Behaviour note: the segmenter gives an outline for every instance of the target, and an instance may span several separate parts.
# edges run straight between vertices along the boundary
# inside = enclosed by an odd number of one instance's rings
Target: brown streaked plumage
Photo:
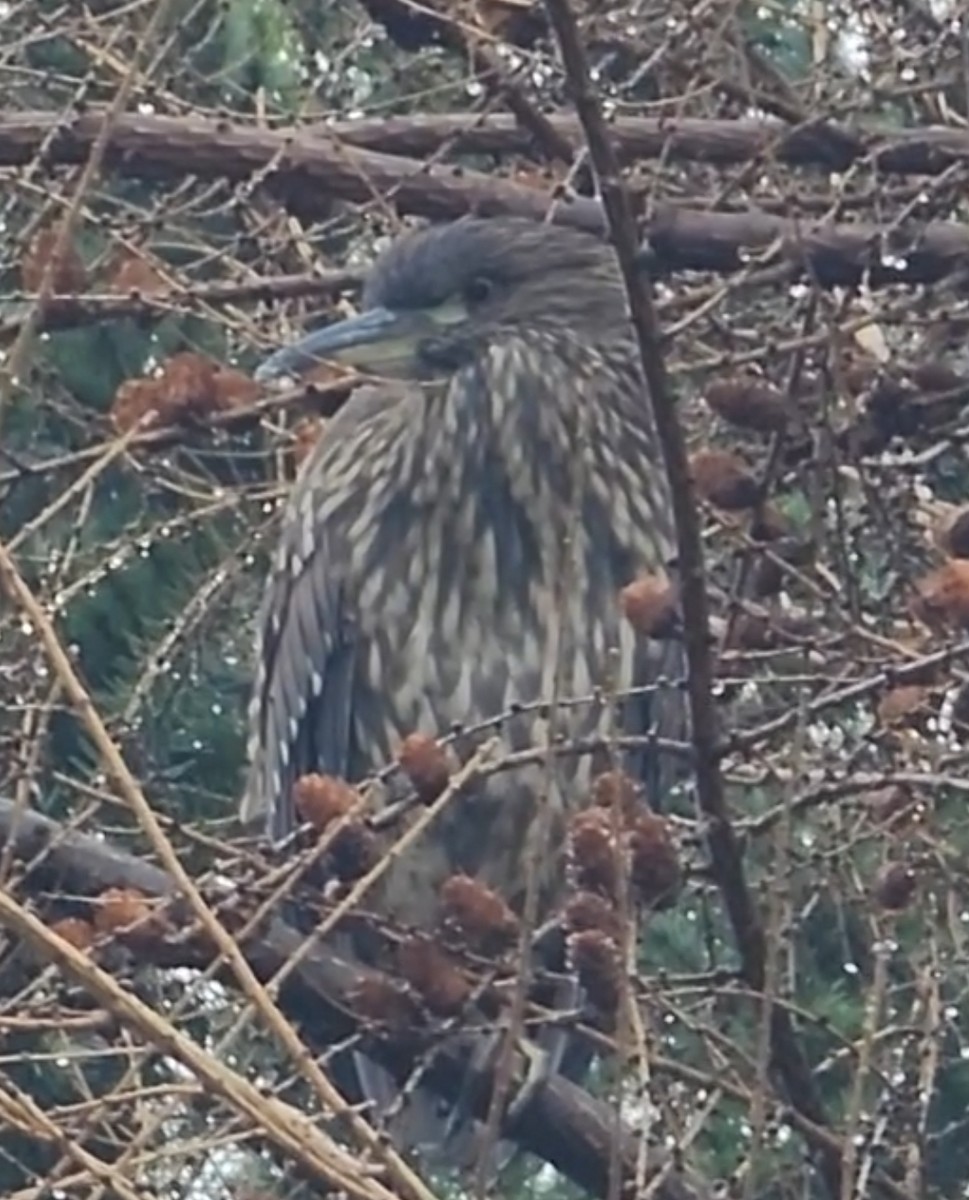
[[[396,377],[387,387],[359,389],[333,421],[303,469],[289,500],[260,618],[256,684],[251,711],[251,769],[242,813],[247,820],[264,813],[274,839],[295,827],[291,783],[309,770],[325,771],[357,782],[392,760],[403,737],[415,731],[437,734],[551,697],[599,699],[560,707],[554,717],[555,733],[575,736],[621,732],[681,734],[683,701],[674,689],[616,704],[614,696],[676,667],[670,644],[639,639],[622,616],[617,594],[638,575],[664,568],[673,556],[673,536],[668,493],[618,271],[611,249],[583,233],[521,221],[468,219],[401,238],[378,262],[364,291],[364,315],[308,336],[267,360],[262,378],[301,372],[319,357],[337,358]],[[456,871],[479,877],[518,907],[524,896],[526,843],[536,797],[547,784],[544,765],[494,776],[483,789],[457,798],[416,847],[394,865],[372,902],[403,923],[434,928],[441,884]],[[588,798],[589,759],[558,757],[549,788],[553,845],[537,857],[543,913],[555,901],[562,883],[566,815]],[[529,711],[504,722],[499,733],[509,749],[545,744],[548,713]],[[655,778],[656,754],[630,766]]]

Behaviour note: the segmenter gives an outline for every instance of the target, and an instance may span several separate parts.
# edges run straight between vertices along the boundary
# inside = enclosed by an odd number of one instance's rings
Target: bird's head
[[[400,238],[378,259],[364,288],[361,314],[314,331],[270,356],[257,370],[260,381],[305,373],[322,361],[333,361],[386,377],[427,379],[449,374],[471,360],[486,342],[511,330],[526,336],[535,327],[588,339],[596,329],[613,329],[624,322],[625,302],[614,256],[609,247],[590,235],[565,227],[544,225],[529,220],[467,218],[450,224],[428,228]]]

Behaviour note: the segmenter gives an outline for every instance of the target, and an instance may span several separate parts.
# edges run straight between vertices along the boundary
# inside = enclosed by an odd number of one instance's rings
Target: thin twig
[[[47,614],[22,578],[5,545],[0,542],[0,584],[28,618],[45,649],[54,672],[63,685],[65,696],[77,713],[110,776],[141,825],[161,863],[174,878],[201,925],[231,967],[244,994],[290,1054],[304,1070],[326,1106],[348,1118],[355,1136],[386,1165],[391,1175],[417,1200],[433,1200],[433,1195],[416,1174],[347,1103],[305,1051],[305,1047],[253,971],[238,946],[205,901],[193,879],[183,867],[138,784],[106,728],[89,695],[80,680]],[[337,1165],[344,1154],[327,1138],[330,1156]]]

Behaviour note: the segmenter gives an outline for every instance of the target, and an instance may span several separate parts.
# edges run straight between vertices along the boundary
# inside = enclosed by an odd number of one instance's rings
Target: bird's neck
[[[661,480],[649,478],[654,447],[653,426],[633,344],[620,334],[594,343],[568,342],[532,331],[528,339],[511,338],[493,344],[448,381],[424,389],[421,415],[410,422],[400,448],[408,505],[421,508],[429,529],[447,528],[458,537],[447,544],[474,546],[483,530],[489,530],[500,554],[511,544],[516,554],[551,553],[561,539],[548,537],[549,530],[566,531],[567,513],[601,516],[603,535],[632,544],[636,523],[649,521],[647,506],[661,508]]]
[[[535,328],[527,338],[511,336],[493,342],[451,378],[425,391],[425,417],[413,428],[413,454],[436,466],[429,484],[450,477],[449,463],[486,479],[499,471],[519,500],[536,500],[547,495],[560,503],[570,488],[576,465],[595,447],[610,445],[621,452],[624,438],[631,438],[634,446],[652,435],[652,421],[632,341],[621,332],[590,342]]]

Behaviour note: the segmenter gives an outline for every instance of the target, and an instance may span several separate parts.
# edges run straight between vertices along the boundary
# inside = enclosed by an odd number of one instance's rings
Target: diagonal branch
[[[27,868],[23,888],[38,900],[45,895],[96,896],[112,887],[131,888],[168,901],[171,924],[182,931],[192,920],[191,910],[179,899],[176,883],[165,871],[102,840],[64,828],[38,813],[19,811],[12,801],[0,800],[0,838],[12,847],[13,857]],[[276,919],[246,942],[244,951],[254,973],[265,982],[274,977],[296,956],[300,959],[280,988],[279,1004],[290,1020],[300,1024],[307,1039],[320,1050],[364,1030],[356,997],[365,980],[385,977],[356,963],[350,966],[319,944],[304,954],[305,935]],[[605,1195],[610,1141],[615,1124],[614,1110],[561,1078],[536,1091],[511,1123],[506,1121],[501,1134],[558,1169],[579,1186],[596,1195]],[[472,1100],[478,1115],[485,1115],[492,1084],[491,1072],[471,1066],[473,1039],[455,1035],[435,1055],[422,1082],[453,1104],[463,1093],[469,1070],[478,1081]],[[92,989],[115,1016],[157,1043],[161,1029],[142,1021],[140,1011],[127,1007],[91,967],[79,975],[77,960],[23,919],[14,901],[0,909],[0,922],[16,929],[58,960],[67,974]],[[135,959],[163,966],[208,967],[215,953],[209,941],[180,933],[170,941],[139,938],[128,946]],[[710,1193],[704,1182],[690,1169],[672,1163],[668,1154],[656,1149],[653,1160],[666,1177],[656,1194],[659,1200],[708,1200]],[[368,1051],[403,1081],[417,1065],[414,1047],[399,1039],[368,1033]],[[623,1164],[632,1179],[639,1142],[628,1130],[623,1143]],[[231,970],[223,969],[222,979],[229,986],[238,986]],[[213,905],[225,896],[211,896]]]
[[[426,164],[417,159],[354,148],[332,137],[289,129],[273,130],[203,118],[138,115],[121,116],[111,125],[105,163],[126,175],[218,178],[237,183],[255,180],[293,210],[309,216],[325,214],[334,199],[369,204],[377,193],[390,199],[399,211],[435,219],[450,219],[471,212],[486,216],[513,215],[571,225],[602,236],[607,230],[599,201],[575,196],[564,198],[464,168]],[[655,268],[662,271],[698,270],[729,273],[748,268],[750,256],[777,247],[765,261],[787,264],[793,277],[807,273],[822,287],[855,285],[863,279],[872,286],[933,283],[969,267],[969,229],[956,222],[935,221],[903,228],[857,223],[804,222],[760,212],[714,212],[666,203],[642,220],[642,230]],[[45,164],[84,163],[102,126],[98,109],[67,120],[40,111],[0,115],[0,167],[26,166],[43,150]]]
[[[152,847],[177,884],[192,913],[232,971],[243,994],[296,1063],[301,1063],[323,1106],[346,1118],[356,1140],[386,1166],[390,1178],[413,1200],[434,1200],[433,1194],[403,1158],[379,1138],[371,1126],[355,1113],[316,1063],[307,1060],[299,1036],[281,1013],[230,935],[208,905],[172,847],[146,797],[105,726],[70,659],[52,621],[22,577],[5,544],[0,541],[0,587],[31,623],[63,692],[93,744],[108,775],[147,836]],[[316,1135],[315,1157],[327,1176],[338,1182],[345,1176],[348,1156],[327,1138]],[[0,894],[0,920],[20,935],[36,940],[37,931],[15,901]],[[48,946],[60,959],[65,948]],[[240,1109],[249,1113],[248,1101]],[[198,1062],[192,1061],[192,1068],[199,1071]],[[108,986],[100,979],[99,987]]]

